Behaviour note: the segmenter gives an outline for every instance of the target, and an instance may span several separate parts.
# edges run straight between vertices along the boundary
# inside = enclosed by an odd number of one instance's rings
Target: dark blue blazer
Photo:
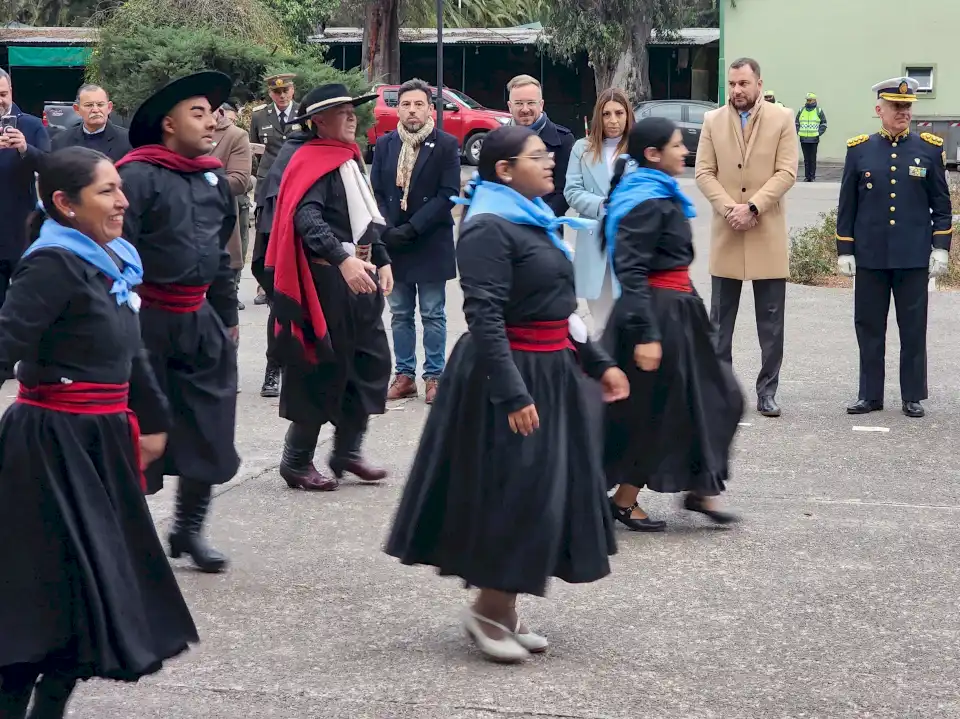
[[[407,247],[389,249],[395,281],[411,283],[430,282],[443,282],[456,277],[456,257],[453,236],[452,203],[449,198],[460,194],[460,155],[457,140],[451,135],[436,130],[425,141],[419,153],[411,179],[407,211],[403,212],[400,206],[402,194],[396,183],[397,168],[402,142],[396,130],[377,140],[371,174],[371,182],[378,205],[389,227],[398,227],[408,222],[416,231],[416,239]]]
[[[27,245],[26,220],[36,207],[37,199],[34,174],[37,170],[39,158],[50,150],[50,139],[40,119],[34,116],[24,113],[14,103],[10,113],[18,117],[17,127],[24,135],[28,146],[25,155],[21,156],[17,149],[0,149],[0,217],[2,221],[0,228],[0,261],[15,261],[21,256]]]

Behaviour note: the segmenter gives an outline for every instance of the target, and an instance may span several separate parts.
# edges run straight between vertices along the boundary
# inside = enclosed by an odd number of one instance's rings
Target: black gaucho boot
[[[66,708],[77,682],[75,678],[60,674],[44,674],[36,685],[34,693],[34,702],[26,719],[61,719],[65,716]]]
[[[218,573],[227,569],[228,561],[226,556],[209,546],[202,537],[203,524],[209,510],[212,496],[212,485],[181,477],[178,484],[174,527],[169,537],[171,557],[176,559],[185,554],[189,555],[198,569],[206,573]]]
[[[339,480],[346,473],[352,473],[364,482],[377,482],[387,477],[388,473],[385,469],[372,466],[363,460],[360,450],[367,424],[367,420],[365,416],[360,420],[342,422],[335,430],[333,452],[329,460],[329,466]]]
[[[280,366],[272,361],[268,361],[265,371],[263,384],[260,393],[261,397],[268,398],[275,398],[280,396],[280,377],[281,373]]]
[[[290,488],[311,491],[332,491],[338,488],[339,484],[337,480],[323,475],[313,463],[320,428],[295,423],[291,423],[285,436],[283,452],[279,472]]]

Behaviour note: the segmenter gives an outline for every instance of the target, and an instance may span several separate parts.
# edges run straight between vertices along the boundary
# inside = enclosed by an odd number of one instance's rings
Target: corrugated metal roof
[[[525,26],[513,28],[472,28],[444,29],[444,45],[467,44],[535,45],[542,40],[546,42],[548,30]],[[720,31],[715,28],[685,28],[658,38],[655,32],[650,45],[705,45],[719,41]],[[362,43],[363,28],[339,27],[328,27],[323,34],[310,38],[311,42],[333,45]],[[436,28],[400,28],[400,42],[415,44],[435,44],[437,39]]]
[[[97,42],[99,34],[97,28],[71,27],[47,27],[8,26],[0,28],[0,44],[9,45],[18,43],[31,44],[70,44],[91,45]]]

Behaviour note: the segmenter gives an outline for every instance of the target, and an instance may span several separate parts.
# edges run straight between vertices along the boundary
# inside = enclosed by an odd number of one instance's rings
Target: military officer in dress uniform
[[[946,160],[942,139],[929,133],[911,134],[912,109],[919,83],[913,78],[896,78],[873,86],[878,98],[876,112],[883,124],[878,134],[857,136],[849,141],[841,184],[836,237],[840,273],[855,277],[854,321],[860,352],[859,399],[846,408],[851,415],[883,410],[885,339],[891,292],[894,299],[901,343],[900,362],[900,382],[903,413],[909,417],[922,417],[925,411],[920,402],[927,398],[926,339],[929,276],[937,277],[947,272],[952,232],[952,211],[945,170]]]
[[[263,147],[255,173],[257,180],[254,197],[256,206],[255,217],[255,230],[269,232],[269,228],[262,229],[259,222],[260,210],[264,202],[263,193],[266,178],[281,148],[289,136],[301,131],[301,125],[291,121],[298,116],[299,105],[293,100],[295,91],[294,74],[283,73],[266,77],[265,82],[272,102],[253,108],[249,130],[249,137],[255,148],[258,144]],[[270,345],[268,345],[267,363],[261,393],[262,397],[280,397],[280,366],[270,355]],[[259,294],[255,302],[258,306],[266,301],[266,294]],[[254,268],[258,259],[255,247]],[[272,326],[272,318],[267,324]]]

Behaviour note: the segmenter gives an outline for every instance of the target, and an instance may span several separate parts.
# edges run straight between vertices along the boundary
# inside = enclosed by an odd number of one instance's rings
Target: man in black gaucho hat
[[[136,246],[143,260],[144,282],[138,289],[142,302],[140,317],[144,342],[159,383],[169,399],[174,419],[165,455],[147,469],[148,494],[161,490],[164,475],[179,475],[174,526],[169,538],[172,558],[187,554],[201,571],[215,573],[226,569],[227,558],[206,544],[200,534],[210,504],[213,485],[225,483],[235,475],[240,461],[234,445],[237,375],[238,312],[235,275],[226,246],[237,220],[231,191],[220,161],[210,155],[216,128],[215,110],[227,99],[233,85],[229,77],[219,72],[201,72],[172,81],[149,98],[136,111],[128,132],[134,149],[117,163],[129,205],[124,218],[124,237]]]
[[[355,140],[357,125],[355,107],[374,99],[376,95],[353,97],[344,85],[330,84],[311,90],[300,103],[301,116],[293,121],[305,124],[310,137],[287,141],[272,169],[266,185],[280,177],[279,190],[269,210],[273,218],[265,265],[271,276],[276,354],[283,367],[279,415],[292,421],[285,438],[280,474],[291,488],[326,491],[336,489],[345,472],[371,483],[384,478],[388,473],[365,462],[359,452],[370,414],[383,414],[391,368],[390,350],[382,321],[384,298],[394,286],[389,257],[379,237],[384,223],[362,168],[361,154]],[[323,475],[313,463],[320,428],[329,421],[336,429],[329,465],[334,477]]]

